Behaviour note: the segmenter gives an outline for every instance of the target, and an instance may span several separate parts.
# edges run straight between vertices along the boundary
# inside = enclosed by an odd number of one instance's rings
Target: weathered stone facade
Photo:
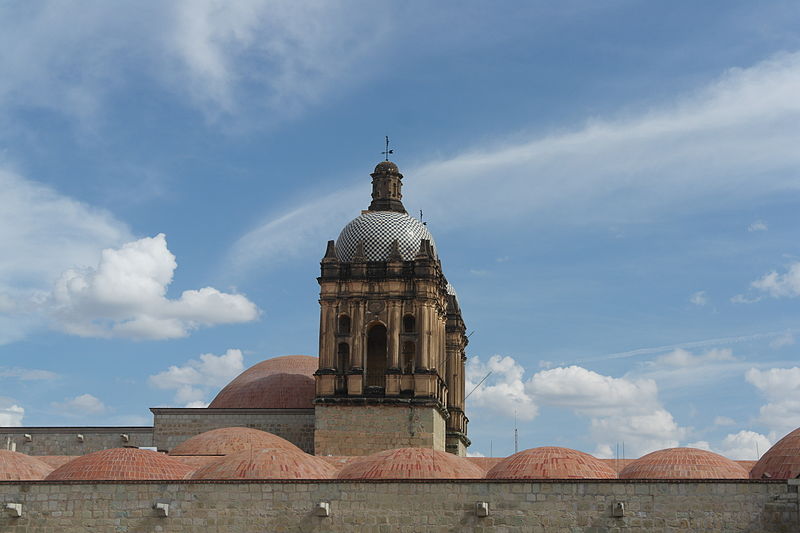
[[[151,408],[154,417],[153,444],[159,451],[168,451],[190,437],[210,430],[227,427],[247,427],[270,432],[291,442],[308,453],[314,453],[314,409],[244,409],[176,408]]]
[[[250,533],[254,531],[331,532],[548,532],[742,532],[786,533],[799,531],[797,486],[778,481],[663,481],[655,482],[599,481],[507,482],[445,480],[434,482],[253,481],[249,482],[34,482],[22,483],[0,482],[0,504],[22,503],[20,518],[0,512],[0,531],[7,533],[64,533],[92,531],[197,533],[201,532]],[[329,502],[331,515],[323,518],[314,512],[319,502]],[[158,517],[154,505],[157,501],[169,504],[168,517]],[[477,517],[476,502],[488,502],[488,516]],[[624,516],[614,516],[613,510],[618,502],[624,503]]]
[[[409,401],[405,406],[394,403],[387,405],[330,405],[320,404],[316,406],[314,445],[318,455],[330,455],[343,456],[366,455],[385,450],[404,447],[422,447],[445,451],[445,419],[440,410],[429,405],[418,405]]]
[[[153,427],[119,427],[6,427],[0,428],[0,449],[14,449],[19,452],[31,455],[82,455],[105,449],[127,446],[148,447],[153,447]]]

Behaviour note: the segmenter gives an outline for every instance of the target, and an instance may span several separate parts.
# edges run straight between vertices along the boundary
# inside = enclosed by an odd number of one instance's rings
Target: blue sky
[[[423,211],[471,331],[469,377],[472,384],[493,373],[468,402],[473,453],[511,454],[516,410],[522,448],[558,444],[609,457],[623,441],[629,456],[669,446],[692,444],[748,460],[800,423],[798,348],[800,149],[800,9],[795,2],[558,2],[499,3],[261,2],[41,2],[5,3],[0,14],[0,246],[0,425],[150,424],[148,406],[202,405],[243,368],[274,355],[317,353],[317,266],[328,239],[369,204],[369,175],[389,134],[405,179],[404,202],[411,213]]]

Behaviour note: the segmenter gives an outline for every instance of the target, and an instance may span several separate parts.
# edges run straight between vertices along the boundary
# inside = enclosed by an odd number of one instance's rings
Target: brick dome
[[[227,386],[212,402],[208,407],[217,408],[313,408],[313,401],[315,394],[315,382],[313,378],[300,374],[276,373],[231,386]]]
[[[77,455],[49,455],[45,456],[36,456],[37,459],[47,464],[54,469],[59,467],[81,456]]]
[[[170,455],[180,456],[225,455],[251,449],[258,449],[277,448],[301,451],[298,447],[286,440],[271,433],[251,428],[237,427],[229,427],[208,431],[192,437],[170,450]]]
[[[467,460],[448,453],[425,448],[401,448],[379,452],[365,457],[345,465],[339,472],[337,478],[342,479],[478,479],[483,478],[483,470]]]
[[[0,481],[5,480],[40,480],[45,478],[54,468],[40,460],[25,454],[17,452],[5,450],[0,450]]]
[[[135,448],[114,448],[94,452],[77,458],[51,472],[45,479],[50,480],[175,480],[184,479],[192,472],[192,468],[164,454],[152,451]]]
[[[800,427],[786,435],[768,450],[753,467],[750,472],[750,478],[755,479],[769,478],[776,479],[788,479],[800,476]]]
[[[208,407],[213,408],[230,408],[241,403],[242,398],[248,398],[251,393],[252,389],[245,387],[249,383],[260,380],[275,374],[298,374],[313,379],[313,374],[318,368],[318,358],[305,355],[290,355],[277,357],[260,362],[244,371],[220,391]]]
[[[329,479],[335,477],[336,468],[320,458],[299,451],[272,448],[274,449],[247,450],[224,456],[197,469],[190,478],[203,480],[218,479]]]
[[[650,453],[632,462],[620,471],[619,479],[745,479],[749,476],[747,470],[737,463],[718,454],[709,451],[692,448],[670,448]]]
[[[506,458],[490,469],[486,475],[487,479],[612,479],[617,477],[616,472],[597,458],[583,452],[567,448],[557,447],[539,447],[522,451]]]

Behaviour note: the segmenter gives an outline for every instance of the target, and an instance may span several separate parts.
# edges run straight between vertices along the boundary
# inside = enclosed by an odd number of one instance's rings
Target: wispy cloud
[[[0,100],[6,107],[19,105],[43,108],[83,120],[96,118],[121,80],[134,74],[146,77],[203,111],[209,118],[247,116],[241,112],[257,106],[275,120],[296,114],[326,95],[369,76],[374,70],[357,67],[378,53],[380,43],[391,30],[391,17],[381,16],[387,8],[376,3],[362,2],[357,9],[342,9],[342,1],[314,3],[258,0],[232,3],[219,0],[180,0],[173,2],[98,2],[48,1],[21,5],[4,4],[0,8],[0,47],[14,52],[0,56]]]
[[[708,298],[705,291],[697,291],[690,296],[689,302],[697,306],[705,306],[708,302]]]
[[[800,162],[800,130],[795,126],[800,119],[800,53],[784,53],[746,69],[732,69],[704,88],[635,117],[590,120],[584,127],[544,137],[499,142],[489,148],[464,152],[454,157],[403,170],[408,177],[405,194],[426,206],[426,212],[441,228],[462,231],[477,224],[523,217],[552,224],[555,219],[561,224],[622,223],[679,212],[690,212],[718,204],[722,197],[729,203],[750,202],[755,197],[800,189],[795,170]],[[340,207],[356,205],[351,189],[269,216],[234,246],[230,261],[241,267],[253,262],[265,268],[282,253],[308,254],[307,240],[318,243],[332,237],[343,219]],[[265,240],[257,244],[261,253],[251,253],[247,248],[257,234]],[[366,198],[366,187],[361,185],[358,198]],[[529,224],[519,231],[530,231]]]
[[[761,220],[757,220],[750,224],[747,229],[748,232],[755,232],[766,231],[768,230],[768,226],[765,222]]]

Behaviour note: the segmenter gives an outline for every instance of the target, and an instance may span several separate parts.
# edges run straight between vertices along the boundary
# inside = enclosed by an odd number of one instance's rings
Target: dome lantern
[[[399,171],[397,166],[392,161],[383,161],[376,166],[372,175],[372,201],[369,206],[368,211],[392,211],[402,213],[407,213],[402,203],[402,180],[403,176]]]

